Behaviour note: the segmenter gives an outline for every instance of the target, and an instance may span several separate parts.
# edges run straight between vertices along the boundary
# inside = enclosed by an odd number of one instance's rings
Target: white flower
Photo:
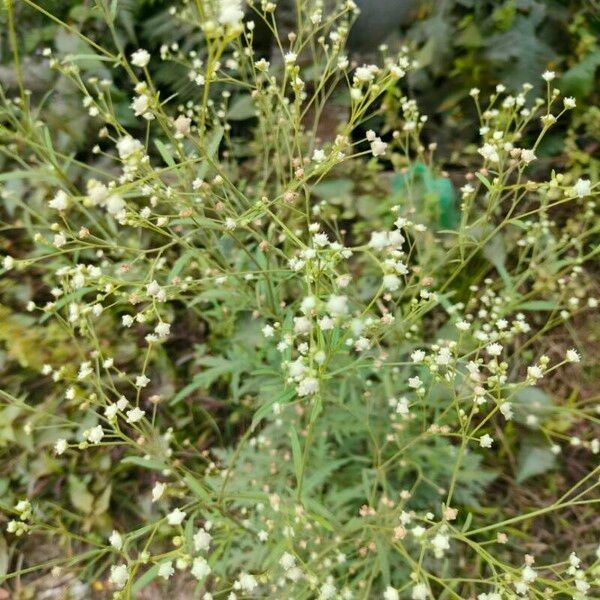
[[[479,443],[482,448],[491,448],[493,443],[493,439],[489,434],[485,434],[479,439]]]
[[[321,586],[319,593],[319,600],[329,600],[334,597],[337,591],[334,585],[330,583],[326,583]]]
[[[306,317],[302,316],[300,317],[294,317],[294,332],[298,334],[304,334],[310,332],[311,328],[311,321]]]
[[[301,396],[313,395],[317,393],[319,389],[319,383],[317,379],[313,377],[306,377],[300,381],[297,390],[298,395]]]
[[[14,267],[15,261],[13,257],[9,255],[5,256],[2,262],[2,265],[5,270],[10,270]]]
[[[147,291],[148,296],[157,296],[161,293],[161,288],[157,281],[153,279],[153,281],[149,283],[146,287]]]
[[[56,194],[53,199],[49,201],[49,206],[54,209],[62,211],[66,210],[69,206],[70,202],[69,196],[63,190],[59,190]]]
[[[341,316],[347,314],[348,310],[347,303],[347,296],[340,296],[332,295],[329,299],[326,305],[326,308],[329,313],[334,316]]]
[[[151,380],[144,374],[140,374],[142,375],[137,376],[135,382],[136,387],[141,388],[145,388]]]
[[[366,338],[365,337],[361,337],[356,341],[355,346],[355,348],[357,352],[361,352],[365,351],[369,349],[371,345],[370,341]]]
[[[161,563],[158,570],[158,576],[162,577],[163,579],[167,580],[174,574],[174,570],[172,561],[166,561],[168,562]]]
[[[170,333],[170,329],[171,325],[169,323],[163,322],[159,322],[156,326],[154,332],[161,338],[166,338]]]
[[[111,566],[110,571],[109,581],[115,585],[119,589],[123,588],[127,582],[128,578],[128,573],[127,566],[123,564],[119,565],[115,565]]]
[[[284,60],[287,65],[290,65],[295,63],[297,58],[297,54],[293,52],[287,52],[284,56]]]
[[[68,446],[68,445],[66,440],[61,438],[55,443],[54,450],[57,455],[61,455],[67,450]]]
[[[164,493],[166,488],[166,484],[162,482],[156,482],[152,489],[152,503],[156,502],[162,497]]]
[[[574,349],[568,349],[566,353],[566,357],[567,361],[575,363],[579,363],[580,361],[580,356],[576,350]]]
[[[98,425],[87,432],[87,440],[91,443],[95,444],[99,444],[104,436],[104,432],[102,426]]]
[[[436,364],[443,366],[447,365],[451,362],[452,356],[451,350],[447,347],[442,347],[436,357]]]
[[[379,250],[386,248],[390,243],[388,235],[388,232],[382,231],[371,232],[371,237],[368,245],[373,248]]]
[[[334,320],[327,316],[323,316],[318,322],[319,326],[322,331],[332,330],[335,326],[335,324]]]
[[[326,157],[325,152],[321,149],[316,149],[313,153],[312,160],[318,163],[320,163],[324,161]]]
[[[531,366],[527,367],[527,373],[528,379],[535,380],[537,380],[543,377],[543,371],[540,366],[536,365]]]
[[[194,547],[197,552],[204,551],[208,551],[212,537],[205,529],[201,528],[194,536],[193,539]]]
[[[527,164],[528,164],[533,161],[537,158],[533,150],[529,149],[525,149],[521,151],[521,159]]]
[[[382,281],[384,289],[391,291],[396,291],[400,288],[401,282],[400,278],[394,274],[385,274]]]
[[[384,142],[378,137],[377,137],[370,143],[372,155],[375,157],[381,156],[385,154],[388,144]]]
[[[428,589],[426,585],[421,583],[415,585],[412,589],[411,596],[412,600],[427,600],[428,596]]]
[[[461,320],[456,323],[456,328],[460,330],[461,331],[466,331],[470,329],[470,325],[467,321]]]
[[[211,573],[211,569],[209,565],[205,559],[201,557],[198,557],[193,560],[192,567],[190,571],[193,576],[200,581],[204,579],[208,575]]]
[[[486,349],[488,354],[491,356],[499,356],[502,352],[503,348],[501,344],[497,343],[493,343],[488,345]]]
[[[274,329],[272,326],[267,324],[262,328],[262,332],[265,338],[269,338],[273,337],[274,333]]]
[[[404,398],[400,398],[396,407],[396,411],[401,417],[406,418],[409,416],[410,412],[408,401],[407,399],[403,397]]]
[[[67,242],[67,236],[63,233],[57,233],[54,237],[54,245],[58,248],[62,248]]]
[[[138,406],[126,412],[126,421],[131,424],[135,423],[141,420],[145,416],[145,411],[140,409]]]
[[[484,158],[489,161],[495,163],[499,162],[500,158],[497,149],[493,145],[489,143],[485,143],[482,147],[478,149],[479,154],[481,154]]]
[[[580,177],[574,185],[572,190],[574,195],[577,197],[582,198],[591,194],[591,181]]]
[[[565,97],[563,100],[564,108],[567,109],[574,109],[576,106],[576,101],[574,97]]]
[[[408,384],[411,388],[415,389],[419,388],[422,384],[422,383],[421,379],[417,376],[408,379]]]
[[[145,114],[148,110],[149,106],[149,99],[146,94],[142,94],[135,97],[132,102],[131,107],[134,111],[135,116],[141,116]]]
[[[177,119],[174,122],[174,126],[176,130],[179,134],[185,135],[190,133],[191,119],[183,115],[179,115]]]
[[[182,511],[178,508],[176,508],[166,516],[169,525],[176,526],[182,523],[186,516],[186,512]]]
[[[385,590],[383,595],[383,599],[386,600],[399,600],[400,597],[398,591],[394,588],[390,586],[388,586]]]
[[[291,554],[287,552],[284,552],[279,561],[279,563],[284,570],[287,571],[295,566],[295,557]]]
[[[258,582],[253,575],[246,573],[241,573],[238,580],[241,587],[244,591],[252,593],[258,586]]]
[[[426,355],[424,351],[422,350],[414,350],[416,351],[412,352],[410,356],[412,361],[416,363],[422,362]]]
[[[527,565],[523,568],[522,572],[522,576],[523,580],[527,583],[532,583],[537,578],[537,574],[531,566]]]
[[[506,420],[511,420],[513,416],[512,405],[510,402],[505,402],[500,405],[499,409],[502,414]]]
[[[442,558],[445,551],[449,549],[449,536],[439,533],[430,541],[434,549],[434,554],[436,558]]]
[[[117,215],[122,212],[125,208],[126,204],[122,197],[116,194],[113,194],[106,199],[106,208],[108,213],[112,215]]]
[[[315,308],[317,303],[317,299],[313,296],[306,296],[302,301],[300,306],[301,310],[304,314],[308,314]]]
[[[137,152],[141,151],[143,149],[143,145],[139,141],[135,139],[130,136],[125,137],[120,139],[117,143],[117,150],[121,159],[125,160],[127,159]]]
[[[379,70],[377,66],[373,65],[364,65],[355,69],[354,76],[355,80],[360,83],[367,83],[372,81],[375,77]]]
[[[328,245],[329,241],[327,235],[324,233],[318,233],[314,235],[313,239],[314,245],[320,247],[324,247]]]
[[[88,197],[91,202],[94,206],[102,204],[108,196],[109,191],[107,187],[103,184],[93,179],[88,181],[87,186]]]
[[[93,373],[93,369],[91,368],[91,364],[89,361],[85,361],[80,364],[79,370],[77,376],[78,380],[83,380]]]
[[[218,20],[221,25],[232,26],[238,25],[242,20],[244,16],[244,13],[242,9],[242,0],[220,0],[219,7]]]
[[[113,531],[109,538],[109,542],[113,548],[114,547],[116,550],[120,550],[123,546],[123,542],[121,534],[118,531],[114,530]]]
[[[131,55],[131,63],[135,66],[142,68],[147,66],[149,62],[151,57],[149,53],[144,49],[139,49]]]
[[[547,70],[542,74],[542,78],[547,82],[549,82],[555,79],[556,75],[555,71]]]

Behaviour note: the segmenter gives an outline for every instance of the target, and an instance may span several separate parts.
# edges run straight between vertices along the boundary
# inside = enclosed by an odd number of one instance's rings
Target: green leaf
[[[68,488],[70,500],[74,507],[81,512],[88,514],[92,512],[94,500],[94,496],[88,491],[85,483],[74,475],[69,475],[68,482]]]
[[[579,97],[584,97],[589,95],[593,90],[596,83],[596,73],[600,64],[600,49],[592,52],[585,57],[578,63],[565,72],[560,81],[560,89],[564,94]]]
[[[515,419],[522,423],[527,423],[527,417],[532,415],[540,419],[547,417],[552,412],[553,402],[551,397],[538,387],[533,386],[529,386],[517,391],[514,396],[515,410]]]
[[[321,182],[313,186],[312,191],[313,193],[321,198],[329,200],[339,198],[349,194],[353,191],[354,185],[353,180],[341,178],[342,179],[333,179]]]
[[[531,477],[545,473],[554,468],[556,457],[548,447],[539,447],[524,445],[521,449],[518,460],[516,478],[517,483],[521,483]]]
[[[215,157],[224,134],[224,130],[222,127],[218,127],[209,135],[206,144],[206,149],[205,153],[207,160],[203,161],[198,170],[197,177],[201,179],[205,176],[210,166],[210,163]]]
[[[155,144],[161,156],[166,164],[171,167],[175,167],[175,162],[171,153],[170,149],[160,140],[156,139]]]
[[[256,108],[250,95],[247,94],[240,96],[232,103],[227,114],[228,118],[235,121],[247,120],[256,116]]]
[[[388,549],[387,543],[379,536],[376,540],[376,544],[378,560],[385,587],[386,586],[389,586],[391,581],[389,558],[387,553]]]
[[[108,485],[96,500],[94,507],[94,515],[101,515],[106,512],[109,508],[112,490],[112,486]]]
[[[488,191],[492,189],[492,186],[488,179],[480,173],[479,172],[475,172],[476,177],[480,180],[481,183],[485,186]]]
[[[238,375],[242,373],[247,366],[247,362],[242,360],[234,360],[219,356],[205,356],[199,362],[203,365],[209,365],[206,369],[194,376],[193,380],[178,392],[170,402],[171,405],[177,404],[197,389],[201,388],[205,389],[220,378],[227,375]]]
[[[135,456],[130,456],[122,459],[120,464],[132,464],[146,469],[153,470],[157,470],[161,471],[167,468],[165,464],[158,460],[151,458],[146,458]]]
[[[498,76],[509,88],[516,89],[526,82],[535,82],[540,80],[540,74],[550,62],[556,60],[556,54],[551,46],[542,38],[538,36],[537,29],[541,16],[539,11],[531,11],[528,15],[518,15],[509,31],[490,36],[486,40],[486,57],[498,64]]]
[[[189,489],[197,496],[202,499],[206,501],[210,500],[210,496],[208,492],[204,488],[198,480],[189,474],[184,477],[184,480]]]
[[[541,311],[552,311],[560,309],[560,305],[554,302],[550,301],[545,301],[540,300],[536,301],[530,301],[520,304],[517,308],[518,310]]]
[[[506,258],[506,251],[503,239],[501,236],[497,235],[490,240],[483,249],[483,254],[494,266],[508,289],[513,289],[513,283],[509,274],[505,266]]]
[[[302,474],[302,452],[297,432],[292,428],[290,428],[289,432],[294,465],[295,473],[298,486],[300,485],[301,478]]]
[[[168,281],[172,282],[174,278],[178,276],[189,261],[193,258],[197,251],[192,249],[189,249],[180,256],[178,258],[175,262],[168,276]]]
[[[161,565],[156,564],[149,569],[141,576],[136,580],[132,587],[132,596],[135,598],[143,588],[153,581],[158,575],[158,571]]]
[[[8,570],[9,561],[7,544],[5,539],[0,533],[0,580],[7,574]]]
[[[272,413],[273,406],[277,403],[286,403],[294,397],[296,392],[292,387],[278,395],[274,395],[256,411],[253,417],[251,425],[251,430],[255,429],[262,420],[267,416]]]

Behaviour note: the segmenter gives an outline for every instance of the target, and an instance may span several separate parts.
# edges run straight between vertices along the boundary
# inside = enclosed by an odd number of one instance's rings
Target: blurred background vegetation
[[[549,67],[561,73],[560,87],[563,94],[577,97],[581,109],[573,113],[571,124],[576,130],[578,147],[597,158],[598,147],[589,145],[600,133],[597,78],[600,65],[600,4],[595,0],[398,0],[362,0],[359,4],[363,12],[354,26],[350,42],[356,61],[373,58],[380,43],[409,45],[420,66],[409,78],[409,90],[417,97],[424,113],[431,116],[431,137],[441,144],[448,155],[472,128],[473,106],[468,97],[470,88],[477,87],[485,93],[501,83],[515,90],[527,81],[539,85],[541,72]],[[42,14],[45,10],[103,44],[109,37],[104,18],[93,2],[86,0],[41,0],[36,11],[25,1],[16,3],[17,17],[23,32],[20,41],[28,87],[41,95],[49,88],[49,74],[40,50],[49,44],[61,52],[76,52],[83,49],[82,42]],[[116,34],[126,51],[142,47],[157,55],[161,45],[177,43],[184,52],[198,46],[201,34],[178,21],[175,27],[169,12],[170,0],[119,0],[116,15]],[[74,99],[75,106],[53,106],[58,118],[68,112],[69,118],[64,121],[65,142],[85,146],[86,137],[86,112]],[[186,68],[177,69],[169,62],[156,70],[157,81],[164,86],[164,93],[177,93],[182,100],[190,99],[196,88],[187,85]],[[0,34],[1,80],[8,84],[12,81],[7,35]],[[564,150],[560,143],[564,129],[548,139],[544,151],[555,156]],[[280,1],[278,20],[292,24],[293,0]],[[270,54],[271,38],[259,28],[256,47],[266,55]],[[109,70],[100,61],[85,66],[99,76],[111,76]],[[133,126],[135,120],[128,109],[129,97],[124,92],[122,115]],[[1,12],[2,31],[6,30],[6,12]]]

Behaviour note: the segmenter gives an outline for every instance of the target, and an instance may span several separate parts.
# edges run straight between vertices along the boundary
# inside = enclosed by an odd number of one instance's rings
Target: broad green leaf
[[[521,483],[531,477],[542,474],[552,469],[555,465],[556,457],[548,447],[539,447],[524,445],[521,449],[519,456],[517,468],[516,479],[517,483]]]
[[[80,479],[74,475],[69,475],[68,480],[68,485],[69,495],[72,505],[81,512],[88,514],[92,512],[94,497],[87,489],[86,484]]]
[[[532,415],[539,419],[546,417],[552,412],[553,404],[552,398],[540,388],[533,386],[528,386],[516,392],[514,396],[515,414],[515,419],[520,422],[527,423],[527,417]]]
[[[245,95],[239,96],[232,104],[227,113],[228,119],[236,121],[245,120],[252,118],[256,116],[256,108],[250,95],[246,94]]]

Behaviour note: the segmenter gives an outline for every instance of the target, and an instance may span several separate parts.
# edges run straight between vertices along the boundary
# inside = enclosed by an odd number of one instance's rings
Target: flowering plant
[[[321,1],[298,1],[296,27],[284,38],[279,31],[274,2],[196,1],[174,8],[172,18],[196,26],[203,36],[201,48],[162,47],[159,57],[142,48],[126,52],[117,36],[103,44],[77,32],[95,58],[128,77],[131,103],[127,120],[114,109],[115,81],[86,72],[89,53],[66,55],[44,48],[49,67],[78,92],[97,128],[89,160],[57,151],[51,130],[23,84],[14,96],[2,89],[1,138],[15,178],[35,180],[35,193],[25,196],[6,186],[7,229],[16,240],[1,262],[7,281],[29,278],[38,284],[17,302],[57,344],[41,341],[45,354],[32,382],[25,367],[1,395],[7,408],[17,411],[27,441],[14,440],[50,463],[28,487],[15,473],[4,508],[12,549],[36,539],[58,544],[52,559],[11,564],[7,580],[40,570],[69,575],[113,598],[136,597],[153,584],[172,591],[187,583],[204,599],[216,598],[475,598],[482,599],[590,597],[598,578],[598,542],[583,534],[578,547],[528,542],[531,523],[556,515],[588,519],[597,502],[598,471],[589,458],[598,454],[597,407],[573,390],[569,399],[552,398],[548,382],[559,372],[577,373],[582,356],[573,342],[556,353],[549,336],[594,312],[598,303],[589,270],[598,253],[596,203],[600,188],[591,177],[535,170],[543,139],[576,100],[558,95],[552,71],[544,72],[545,98],[532,97],[530,84],[511,94],[500,84],[490,98],[471,90],[480,119],[478,147],[465,147],[458,205],[445,206],[456,218],[453,228],[443,227],[435,185],[426,190],[411,169],[417,164],[447,182],[436,163],[435,144],[422,142],[428,119],[402,90],[402,80],[415,65],[407,49],[383,48],[376,64],[355,62],[344,44],[357,8],[347,0],[326,11]],[[584,469],[524,509],[503,492],[504,482],[557,476],[565,447],[585,452]],[[184,68],[196,102],[163,96],[152,69],[159,60]],[[278,46],[274,57],[258,57],[253,44],[257,21],[271,30]],[[323,116],[335,97],[344,99],[331,136],[323,134]],[[113,34],[114,9],[101,0],[97,5]],[[16,71],[20,71],[14,19],[9,19]],[[402,175],[394,192],[389,184],[390,171]]]

